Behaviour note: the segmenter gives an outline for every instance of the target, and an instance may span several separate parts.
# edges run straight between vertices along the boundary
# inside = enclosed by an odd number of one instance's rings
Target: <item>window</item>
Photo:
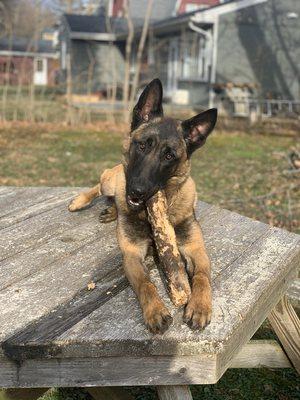
[[[64,71],[66,68],[66,60],[67,50],[67,46],[65,41],[62,41],[61,46],[61,67]]]
[[[13,73],[15,71],[15,67],[13,63],[13,62],[8,63],[8,62],[5,61],[0,63],[0,73],[8,73],[6,72]]]
[[[209,72],[210,58],[209,46],[205,37],[198,35],[189,35],[186,39],[183,44],[182,58],[181,79],[190,79],[207,81]]]
[[[36,62],[36,71],[39,72],[43,72],[44,68],[44,66],[43,59],[37,59]]]

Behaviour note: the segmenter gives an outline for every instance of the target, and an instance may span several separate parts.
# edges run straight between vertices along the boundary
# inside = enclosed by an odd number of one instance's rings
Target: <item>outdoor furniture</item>
[[[115,234],[115,223],[102,224],[97,220],[105,201],[101,198],[93,207],[77,213],[68,213],[67,204],[82,188],[26,188],[0,187],[0,286],[0,337],[1,343],[0,366],[0,388],[88,387],[94,399],[130,399],[129,395],[121,395],[122,388],[106,388],[110,386],[157,385],[159,399],[192,399],[188,384],[215,384],[228,368],[277,367],[295,367],[300,373],[300,328],[298,318],[284,295],[289,285],[296,277],[300,261],[300,236],[262,223],[202,202],[198,204],[197,213],[212,262],[213,314],[211,323],[203,332],[192,332],[182,320],[182,310],[175,309],[168,298],[152,260],[148,260],[152,278],[174,316],[174,323],[163,336],[153,335],[145,328],[138,302],[122,271],[122,261]],[[249,341],[267,316],[278,336],[285,351],[276,341]],[[43,389],[2,391],[2,398],[38,398]]]

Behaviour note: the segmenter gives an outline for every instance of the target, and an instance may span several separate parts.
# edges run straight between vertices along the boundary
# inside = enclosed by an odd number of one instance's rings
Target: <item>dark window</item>
[[[0,65],[0,73],[5,73],[9,72],[12,73],[16,70],[15,69],[13,62],[7,63],[9,62],[1,62]]]
[[[36,65],[36,69],[38,72],[42,72],[44,68],[43,67],[43,61],[42,59],[38,59]]]

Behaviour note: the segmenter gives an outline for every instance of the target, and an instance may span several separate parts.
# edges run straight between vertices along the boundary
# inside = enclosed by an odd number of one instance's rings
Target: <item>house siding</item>
[[[45,58],[38,54],[34,57],[30,56],[0,56],[0,66],[2,66],[0,69],[0,85],[8,84],[13,86],[20,85],[29,85],[33,83],[34,67],[34,58]],[[57,74],[59,70],[59,62],[55,59],[47,58],[47,86],[54,86],[57,82]],[[9,74],[3,71],[3,65],[5,65],[9,62],[11,66]]]
[[[269,97],[291,99],[300,99],[300,93],[299,81],[300,39],[299,19],[287,19],[287,12],[296,12],[300,17],[300,0],[269,0],[267,3],[247,8],[238,12],[225,15],[220,18],[219,27],[217,70],[217,83],[254,84],[258,85],[258,94],[263,97]]]
[[[72,78],[73,92],[76,93],[99,92],[107,89],[107,87],[114,85],[120,86],[123,84],[124,74],[124,61],[122,51],[124,47],[120,44],[111,45],[106,42],[93,41],[71,40],[71,47],[72,71]]]

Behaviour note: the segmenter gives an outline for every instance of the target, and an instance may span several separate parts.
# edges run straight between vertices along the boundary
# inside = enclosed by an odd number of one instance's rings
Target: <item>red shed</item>
[[[57,76],[59,69],[58,53],[51,41],[40,40],[36,43],[32,43],[28,38],[2,38],[0,41],[0,85],[8,83],[11,85],[27,85],[31,84],[48,86],[52,86],[56,84]]]

